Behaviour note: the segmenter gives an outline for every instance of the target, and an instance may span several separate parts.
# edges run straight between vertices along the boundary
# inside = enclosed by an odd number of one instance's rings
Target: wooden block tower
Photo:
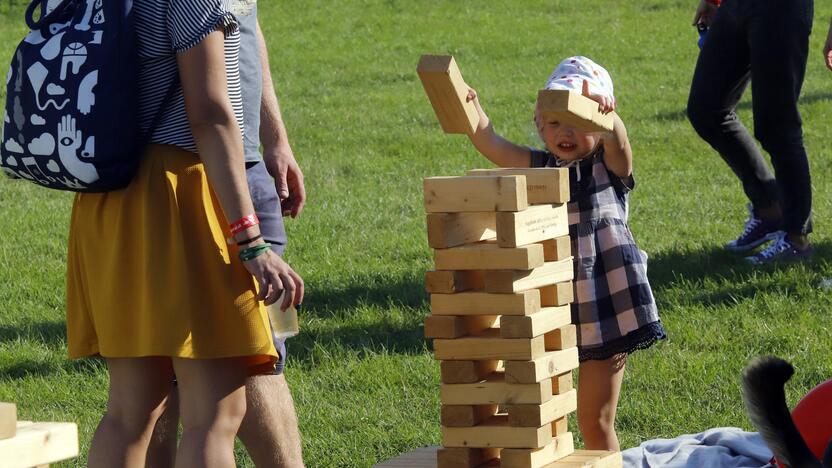
[[[435,453],[438,468],[467,468],[490,466],[533,468],[568,466],[620,466],[620,453],[603,452],[576,453],[566,417],[576,410],[577,400],[571,373],[578,365],[576,329],[571,320],[573,270],[566,203],[569,196],[567,170],[559,168],[475,170],[463,177],[433,177],[423,180],[429,244],[434,250],[435,269],[426,273],[426,287],[431,296],[431,314],[425,318],[425,335],[432,340],[436,359],[440,360],[442,447]]]

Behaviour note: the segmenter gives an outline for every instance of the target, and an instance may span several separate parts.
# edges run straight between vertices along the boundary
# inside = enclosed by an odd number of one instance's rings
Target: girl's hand
[[[480,118],[477,130],[479,130],[487,128],[490,122],[487,116],[483,110],[478,99],[477,93],[474,89],[469,87],[467,96],[466,97],[466,102],[473,102],[474,105]]]
[[[693,26],[697,26],[701,24],[707,27],[709,27],[712,22],[714,17],[717,13],[718,7],[714,5],[706,0],[700,0],[700,4],[697,8],[692,24]]]
[[[283,302],[280,306],[284,311],[291,305],[296,305],[302,302],[304,294],[304,284],[302,278],[279,256],[270,250],[265,253],[249,261],[243,262],[246,269],[255,277],[259,289],[256,299],[264,301],[267,306],[276,302],[284,289],[286,292]]]
[[[599,94],[594,94],[590,93],[589,88],[589,83],[587,80],[583,80],[582,87],[582,95],[591,99],[599,104],[598,111],[604,114],[607,114],[615,110],[616,106],[615,100],[607,96]]]

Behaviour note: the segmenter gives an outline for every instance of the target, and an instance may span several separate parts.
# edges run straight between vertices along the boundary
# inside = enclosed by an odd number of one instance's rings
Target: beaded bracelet
[[[239,258],[244,262],[254,259],[268,251],[271,247],[271,243],[265,243],[244,249],[239,252]]]

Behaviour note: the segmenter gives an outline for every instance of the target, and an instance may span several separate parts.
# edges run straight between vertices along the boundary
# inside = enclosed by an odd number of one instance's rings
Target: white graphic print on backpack
[[[52,188],[77,191],[108,191],[126,186],[135,171],[142,140],[139,135],[136,114],[137,61],[130,0],[32,0],[26,14],[30,31],[19,45],[11,64],[7,78],[7,101],[4,116],[2,144],[0,148],[0,166],[9,176],[25,179]],[[41,19],[34,21],[34,10],[41,8]]]

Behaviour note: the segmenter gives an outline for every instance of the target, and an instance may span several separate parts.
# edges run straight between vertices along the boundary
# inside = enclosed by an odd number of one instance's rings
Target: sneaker
[[[747,252],[761,245],[782,235],[784,231],[779,231],[779,222],[765,221],[755,216],[752,205],[748,204],[749,216],[745,223],[744,230],[737,239],[733,240],[726,244],[725,248],[730,251],[737,252]]]
[[[772,263],[788,263],[807,260],[811,258],[813,251],[811,245],[804,249],[800,249],[793,245],[788,239],[784,232],[777,237],[776,241],[765,249],[753,256],[746,257],[746,261],[754,265],[758,265]]]

